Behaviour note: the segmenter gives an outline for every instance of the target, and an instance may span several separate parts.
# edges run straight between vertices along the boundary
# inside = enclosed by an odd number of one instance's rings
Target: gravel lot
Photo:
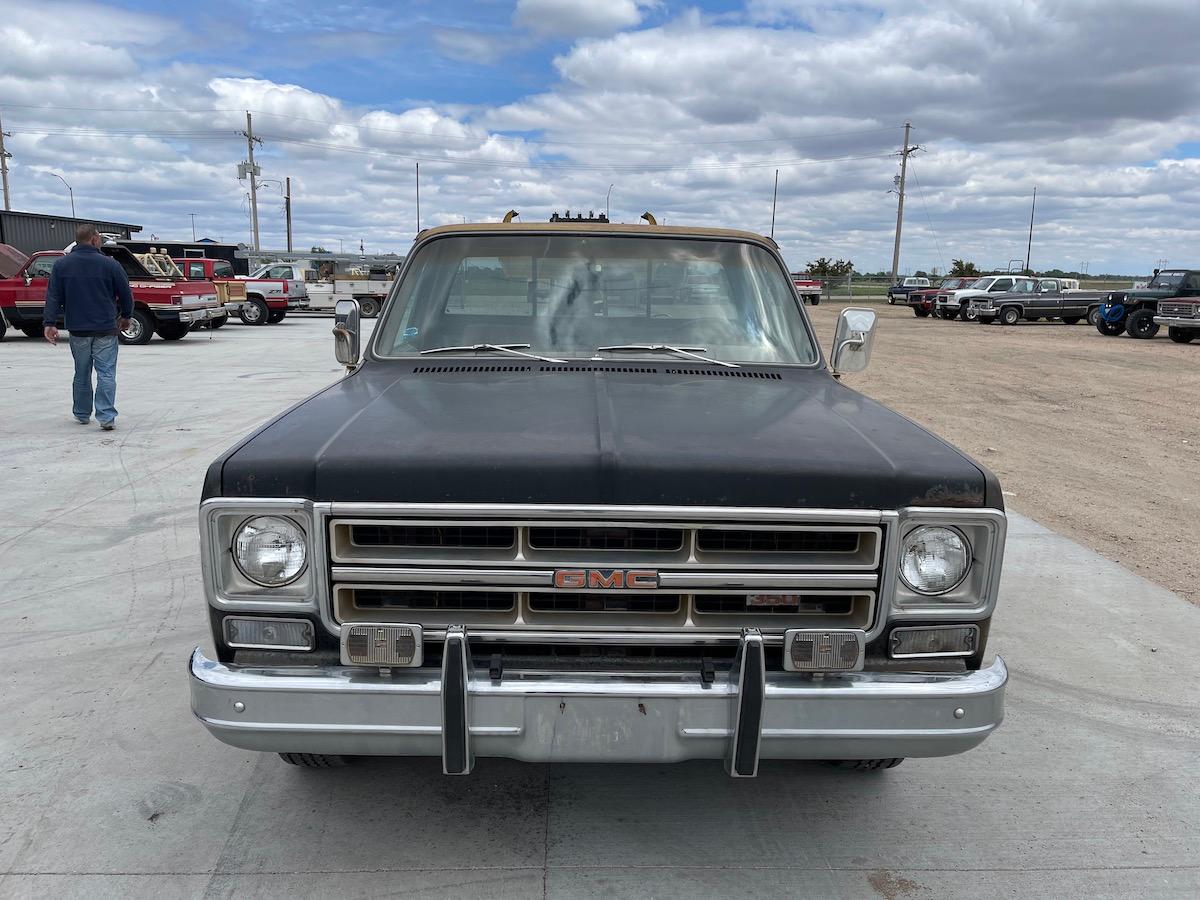
[[[471,778],[445,779],[436,760],[369,760],[345,769],[310,772],[217,743],[190,716],[185,665],[191,647],[209,642],[198,564],[196,509],[203,470],[213,456],[263,419],[337,377],[326,319],[289,319],[277,327],[230,326],[215,335],[121,350],[118,431],[76,426],[69,417],[70,352],[19,338],[0,343],[0,724],[0,897],[140,898],[243,897],[703,897],[922,898],[1200,896],[1200,720],[1200,608],[1023,516],[1012,514],[1000,603],[988,646],[1010,666],[1006,722],[981,748],[955,758],[908,761],[896,770],[863,775],[810,764],[765,763],[757,780],[730,780],[714,760],[667,766],[536,765],[482,758]],[[944,362],[955,338],[981,344],[963,361],[1004,363],[1000,341],[1015,360],[1026,342],[1085,360],[1092,345],[1136,374],[1138,361],[1194,349],[1096,338],[1060,327],[980,334],[977,326],[914,322],[885,307],[877,367],[856,383],[883,396],[889,390],[910,413],[958,406],[946,386],[909,400],[901,383],[971,377]],[[970,432],[967,404],[957,418],[923,418],[982,455],[989,445],[1019,509],[1038,484],[998,464],[1022,445],[1005,437],[1066,400],[1028,408],[1012,400]],[[1053,427],[1042,454],[1060,453],[1059,431],[1079,442],[1078,485],[1089,490],[1094,448],[1065,425]],[[1131,413],[1114,427],[1148,441]],[[821,306],[817,314],[826,340],[835,310]]]
[[[864,374],[846,377],[847,384],[889,405],[946,438],[993,470],[1000,478],[1010,506],[1196,603],[1200,603],[1200,553],[1196,552],[1193,530],[1200,518],[1200,420],[1193,402],[1200,401],[1200,344],[1176,345],[1162,332],[1153,341],[1103,337],[1086,324],[1025,323],[1012,327],[916,318],[907,308],[871,304],[881,316],[872,365]],[[846,304],[824,303],[810,310],[825,348],[829,346],[838,310]]]

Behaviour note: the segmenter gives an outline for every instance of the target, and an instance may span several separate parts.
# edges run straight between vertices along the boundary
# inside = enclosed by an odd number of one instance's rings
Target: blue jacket
[[[116,333],[117,305],[119,301],[121,318],[130,318],[133,311],[133,299],[128,280],[121,265],[89,244],[75,245],[69,254],[59,259],[52,267],[43,315],[43,325],[56,325],[60,311],[65,311],[65,323],[67,331],[106,334]]]

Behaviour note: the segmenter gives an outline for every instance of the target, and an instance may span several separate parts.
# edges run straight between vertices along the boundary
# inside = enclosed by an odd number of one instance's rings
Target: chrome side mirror
[[[835,378],[847,373],[856,373],[865,370],[869,362],[872,350],[877,317],[873,310],[865,308],[846,308],[841,311],[837,325],[830,360],[830,366]]]
[[[358,301],[353,299],[342,299],[335,304],[334,327],[335,359],[351,371],[357,366],[360,358],[360,311]]]

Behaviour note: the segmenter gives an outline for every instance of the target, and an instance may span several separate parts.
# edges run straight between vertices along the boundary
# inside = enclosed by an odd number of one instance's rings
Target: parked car
[[[940,291],[937,295],[934,306],[934,314],[937,318],[946,319],[962,318],[965,322],[971,317],[969,299],[988,293],[1001,293],[1012,290],[1021,276],[1003,274],[983,276],[973,281],[967,287],[945,291]]]
[[[1061,319],[1066,325],[1073,325],[1085,320],[1094,325],[1098,318],[1101,304],[1105,296],[1103,292],[1081,290],[1077,279],[1049,278],[1035,279],[1022,277],[1011,291],[997,294],[987,293],[970,298],[970,317],[986,323],[1016,324],[1022,320]]]
[[[1154,320],[1157,325],[1167,327],[1170,339],[1177,343],[1189,343],[1200,335],[1200,296],[1194,295],[1187,297],[1181,297],[1159,301],[1157,314]]]
[[[121,344],[147,344],[156,332],[164,340],[179,340],[185,336],[193,324],[211,320],[224,314],[211,283],[178,281],[168,276],[149,272],[127,247],[106,242],[99,249],[122,265],[129,279],[134,301],[134,311],[129,328],[117,334]],[[67,252],[53,249],[32,254],[16,274],[0,281],[0,310],[9,325],[32,337],[40,337],[50,272],[55,262]],[[65,327],[60,314],[59,327]]]
[[[906,756],[944,756],[974,748],[1001,724],[1007,674],[1002,661],[983,658],[1001,574],[1006,522],[1001,486],[989,471],[910,421],[838,380],[867,366],[876,314],[865,308],[842,310],[827,363],[773,240],[726,229],[558,222],[451,225],[423,230],[364,351],[356,301],[339,303],[333,327],[335,354],[349,374],[240,441],[209,467],[200,505],[201,568],[216,658],[196,647],[189,664],[192,710],[213,736],[238,748],[279,753],[290,764],[323,768],[360,755],[440,757],[445,774],[468,775],[477,755],[545,762],[666,762],[721,758],[732,776],[755,776],[759,759],[820,759],[863,770],[890,768]],[[681,288],[698,277],[717,287],[700,298]]]
[[[894,304],[897,299],[906,299],[909,293],[914,290],[929,288],[931,283],[927,277],[906,277],[889,287],[887,293],[888,304]]]
[[[304,266],[297,263],[273,263],[261,267],[247,276],[237,276],[245,282],[246,300],[238,314],[243,323],[249,325],[275,324],[282,321],[289,310],[306,309],[308,305]]]
[[[1131,337],[1142,339],[1152,338],[1158,333],[1161,324],[1155,320],[1159,315],[1159,304],[1166,301],[1200,296],[1200,270],[1184,269],[1161,271],[1156,269],[1146,287],[1108,293],[1101,308],[1099,317],[1095,324],[1098,331],[1105,336],[1117,336],[1127,331]],[[1172,318],[1164,313],[1161,318]]]
[[[217,290],[218,298],[224,310],[224,315],[214,319],[210,323],[212,328],[219,328],[226,324],[230,315],[240,315],[247,298],[246,283],[235,275],[232,264],[225,259],[186,257],[173,260],[187,279],[193,281],[206,281],[212,283]]]
[[[964,288],[976,281],[976,276],[956,277],[942,279],[937,287],[932,287],[910,291],[905,301],[917,317],[927,317],[933,312],[935,299],[939,292],[946,292]]]
[[[823,282],[819,279],[814,279],[807,273],[791,273],[791,280],[797,292],[801,297],[803,301],[812,305],[819,305],[823,288]]]

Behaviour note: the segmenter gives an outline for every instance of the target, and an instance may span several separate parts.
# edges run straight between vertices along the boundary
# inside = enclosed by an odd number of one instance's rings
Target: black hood
[[[214,463],[205,482],[205,496],[291,497],[327,501],[708,505],[815,508],[896,508],[906,506],[1001,506],[996,479],[955,449],[908,420],[835,381],[823,370],[692,367],[655,361],[637,365],[422,361],[374,362],[283,414]]]

